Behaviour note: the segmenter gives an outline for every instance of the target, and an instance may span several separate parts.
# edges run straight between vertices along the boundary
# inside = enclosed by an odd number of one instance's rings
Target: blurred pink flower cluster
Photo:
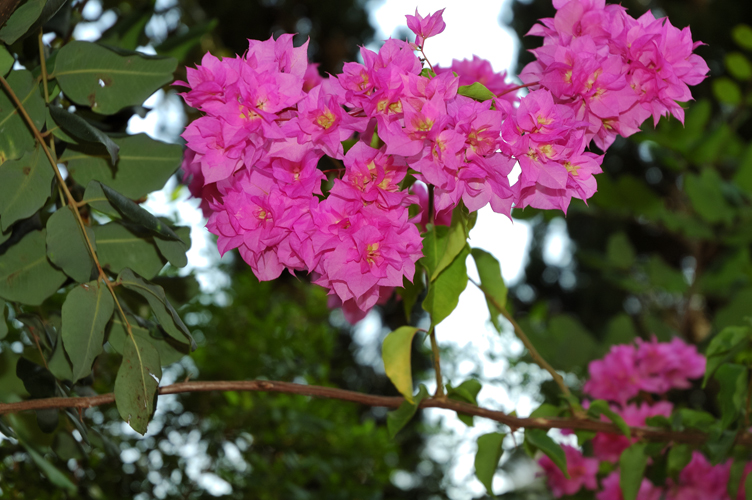
[[[345,63],[342,73],[323,79],[307,58],[307,43],[294,48],[291,34],[264,41],[251,40],[245,55],[221,60],[207,53],[198,68],[188,70],[184,101],[205,114],[189,125],[183,135],[188,147],[183,167],[193,194],[199,197],[221,253],[236,248],[260,280],[275,279],[285,270],[311,272],[316,283],[328,288],[335,302],[343,304],[350,320],[358,319],[393,288],[413,279],[416,261],[422,256],[422,241],[417,224],[429,220],[428,205],[443,219],[462,202],[471,212],[489,204],[494,211],[510,216],[512,205],[566,210],[572,197],[587,199],[597,190],[593,174],[599,173],[602,156],[586,151],[592,138],[604,149],[616,133],[631,134],[644,118],[670,112],[681,118],[681,109],[673,100],[690,100],[686,85],[700,82],[708,68],[692,51],[695,47],[688,30],[679,31],[665,20],[631,19],[622,8],[588,0],[554,1],[559,13],[531,31],[544,37],[544,46],[535,52],[539,60],[526,68],[522,80],[536,89],[519,99],[515,87],[483,60],[455,61],[451,68],[426,71],[415,51],[446,28],[441,11],[425,16],[406,16],[418,44],[388,39],[378,52],[361,48],[362,63]],[[497,97],[480,102],[458,93],[459,85],[483,82]],[[507,176],[518,161],[523,173],[512,187]],[[339,173],[329,188],[321,191],[328,171]],[[409,171],[419,183],[409,191],[404,184]],[[422,213],[412,219],[407,212],[412,204],[420,205]],[[426,185],[432,186],[434,200],[428,200]]]
[[[701,378],[705,370],[705,358],[695,348],[675,337],[671,342],[663,343],[638,341],[637,345],[616,345],[603,359],[591,362],[589,366],[590,379],[585,384],[584,391],[592,397],[612,401],[611,410],[622,417],[629,427],[644,427],[648,418],[656,416],[670,417],[674,406],[666,400],[653,403],[625,403],[641,390],[660,396],[672,389],[686,389],[690,387],[689,379]],[[547,457],[541,457],[539,464],[555,497],[574,494],[582,488],[597,492],[595,496],[596,500],[624,500],[619,483],[619,470],[614,470],[598,482],[598,472],[602,469],[601,462],[610,462],[609,471],[618,464],[622,452],[636,442],[637,438],[630,439],[621,434],[598,433],[591,439],[593,457],[585,457],[582,452],[572,446],[564,446],[570,479]],[[732,460],[716,465],[711,465],[700,451],[695,450],[688,465],[680,472],[676,480],[669,478],[664,486],[655,485],[647,479],[643,479],[637,496],[638,500],[703,500],[707,499],[730,500],[727,492]],[[752,467],[752,463],[746,465],[741,478],[737,500],[744,500],[744,482]]]

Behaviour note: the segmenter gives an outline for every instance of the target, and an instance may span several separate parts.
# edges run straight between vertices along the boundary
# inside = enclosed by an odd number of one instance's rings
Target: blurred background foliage
[[[744,323],[752,296],[752,124],[749,119],[752,96],[752,11],[739,0],[625,0],[622,4],[636,17],[649,9],[680,27],[691,25],[694,38],[709,44],[697,50],[710,64],[711,77],[693,92],[698,101],[689,104],[685,127],[675,120],[663,121],[656,130],[648,121],[641,135],[614,143],[605,160],[598,191],[588,205],[573,203],[566,217],[557,212],[517,211],[514,215],[531,223],[534,235],[524,276],[511,294],[516,314],[541,352],[555,367],[573,373],[570,383],[584,379],[587,363],[606,352],[610,345],[655,336],[663,341],[677,335],[702,347],[724,326]],[[417,419],[392,442],[385,433],[385,412],[346,403],[282,395],[210,393],[163,397],[147,438],[140,438],[123,424],[114,407],[87,410],[83,419],[71,411],[50,434],[41,431],[33,414],[0,417],[1,433],[11,424],[20,439],[0,440],[1,498],[206,498],[229,491],[232,498],[336,499],[445,498],[442,480],[445,465],[426,458],[425,441],[437,430]],[[160,282],[181,304],[193,297],[181,311],[200,344],[199,350],[166,369],[164,383],[191,378],[218,380],[265,378],[334,386],[377,394],[395,394],[386,377],[360,356],[349,327],[327,309],[324,292],[292,277],[260,284],[243,263],[232,259],[221,266],[230,281],[216,292],[201,294],[192,278],[178,278],[170,268]],[[298,32],[298,43],[311,36],[310,55],[323,72],[334,72],[374,35],[363,0],[255,0],[243,1],[200,0],[150,1],[85,0],[67,3],[44,29],[68,40],[76,27],[90,24],[103,32],[101,42],[128,49],[147,46],[180,60],[179,69],[197,63],[206,51],[225,56],[244,52],[248,38],[264,39],[283,32]],[[16,357],[34,357],[34,343],[19,323],[11,323],[0,353],[0,401],[28,395],[15,373]],[[522,36],[538,18],[554,15],[550,0],[515,1],[511,23],[521,37],[520,69],[531,57],[523,50],[539,45],[541,39]],[[92,392],[110,392],[117,368],[117,355],[99,358]],[[111,116],[87,115],[108,132],[124,131],[130,118],[145,111],[136,107]],[[680,403],[717,413],[712,383],[705,392],[697,387]],[[12,47],[28,68],[38,66],[37,44],[32,37]],[[548,498],[540,482],[506,494],[502,498]],[[558,392],[552,383],[530,384],[527,390],[540,393],[540,400],[558,404]],[[387,328],[402,322],[400,305],[389,303],[379,311]],[[530,458],[515,452],[502,467],[513,478],[517,467]],[[430,369],[427,355],[415,348],[413,366],[424,371]],[[549,251],[554,240],[562,244],[560,253]]]

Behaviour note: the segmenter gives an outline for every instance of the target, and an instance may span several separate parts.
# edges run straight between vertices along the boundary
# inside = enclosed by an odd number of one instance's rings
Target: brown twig
[[[159,395],[222,391],[264,392],[294,394],[312,397],[341,400],[375,407],[398,408],[405,400],[401,397],[378,396],[330,387],[298,384],[287,382],[255,380],[251,381],[195,381],[173,384],[159,388]],[[555,428],[620,434],[621,432],[614,424],[602,421],[576,418],[523,418],[449,399],[429,398],[421,402],[420,408],[440,408],[474,416],[490,419],[513,428],[541,429],[545,430]],[[87,397],[33,399],[19,402],[0,404],[0,415],[24,411],[57,408],[70,408],[83,409],[113,403],[115,398],[113,393]],[[630,427],[631,435],[650,441],[685,443],[699,445],[707,441],[708,435],[698,431],[673,431],[651,427]],[[736,444],[752,446],[752,434],[745,433],[737,437]]]

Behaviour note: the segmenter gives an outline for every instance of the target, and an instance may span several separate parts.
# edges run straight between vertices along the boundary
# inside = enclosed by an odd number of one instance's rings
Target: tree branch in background
[[[201,392],[232,391],[282,393],[340,400],[376,407],[397,408],[405,401],[402,397],[377,396],[336,388],[276,381],[252,380],[254,381],[193,381],[173,384],[159,388],[159,395]],[[487,418],[513,428],[560,429],[580,430],[618,434],[623,433],[613,424],[602,421],[577,418],[521,418],[498,411],[475,406],[470,404],[448,399],[429,398],[422,401],[419,406],[423,408],[440,408],[455,411],[463,414]],[[113,392],[90,397],[56,398],[36,399],[13,403],[0,404],[0,415],[24,411],[57,408],[76,408],[81,409],[113,403],[115,399]],[[699,445],[705,442],[709,436],[705,433],[692,430],[678,432],[652,427],[630,427],[633,436],[651,441],[683,443]],[[744,433],[737,436],[736,443],[752,447],[752,434]]]

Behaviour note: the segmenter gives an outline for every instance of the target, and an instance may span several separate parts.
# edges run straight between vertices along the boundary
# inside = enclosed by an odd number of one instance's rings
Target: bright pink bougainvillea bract
[[[220,253],[236,248],[260,280],[273,280],[285,270],[310,272],[354,322],[407,279],[413,281],[416,263],[422,255],[422,240],[417,224],[425,223],[428,205],[444,217],[462,202],[471,212],[487,205],[508,217],[513,206],[566,210],[572,197],[586,200],[594,194],[603,156],[588,150],[592,142],[604,152],[617,135],[632,135],[644,120],[670,114],[683,121],[683,110],[677,102],[692,99],[688,87],[703,80],[709,68],[693,51],[700,43],[692,41],[689,29],[678,30],[666,19],[654,19],[650,13],[633,20],[620,5],[605,5],[604,0],[553,0],[558,14],[537,24],[528,34],[543,37],[543,46],[533,51],[537,60],[523,69],[520,78],[530,91],[520,98],[514,85],[492,71],[489,62],[475,58],[427,73],[415,50],[444,29],[443,10],[427,16],[406,16],[418,45],[389,38],[378,52],[361,49],[362,63],[345,63],[342,73],[322,79],[307,58],[307,43],[294,48],[291,34],[264,41],[251,40],[245,55],[221,60],[207,53],[198,67],[187,72],[185,103],[205,113],[183,132],[188,147],[183,167],[194,195],[201,198],[210,231],[217,236]],[[458,93],[459,85],[483,82],[497,97],[481,103]],[[433,204],[418,183],[412,192],[401,187],[409,169],[418,181],[433,187]],[[331,190],[321,191],[326,169],[340,173]],[[516,163],[522,168],[519,179],[511,186],[508,177]],[[418,203],[424,212],[411,219],[408,208]],[[356,142],[345,151],[343,140]]]

